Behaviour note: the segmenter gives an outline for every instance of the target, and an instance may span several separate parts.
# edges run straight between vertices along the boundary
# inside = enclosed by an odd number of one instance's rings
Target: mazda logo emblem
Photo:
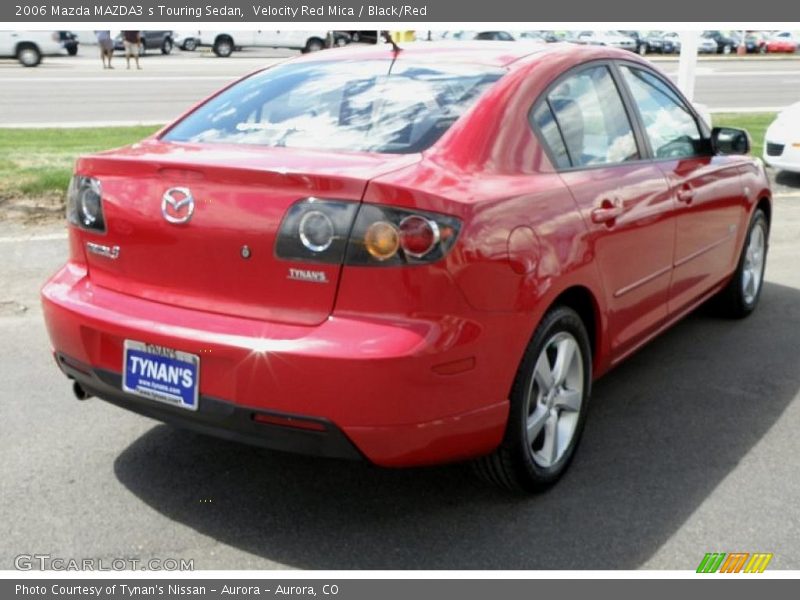
[[[174,224],[185,224],[190,220],[194,212],[195,204],[194,198],[190,190],[184,187],[169,188],[163,195],[161,206],[162,215],[167,222]]]

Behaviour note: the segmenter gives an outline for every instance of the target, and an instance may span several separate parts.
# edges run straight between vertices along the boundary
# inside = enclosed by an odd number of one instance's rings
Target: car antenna
[[[402,48],[399,47],[393,39],[389,31],[385,30],[381,30],[381,34],[386,42],[390,43],[392,46],[392,51],[396,54],[402,51]]]

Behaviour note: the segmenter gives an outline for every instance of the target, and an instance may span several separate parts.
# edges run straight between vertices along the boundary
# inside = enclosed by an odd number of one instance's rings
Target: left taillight
[[[68,189],[66,206],[68,222],[85,230],[105,233],[106,229],[102,200],[102,186],[99,180],[91,177],[76,175],[72,178]]]
[[[280,259],[364,266],[395,266],[431,263],[444,257],[454,245],[461,226],[460,220],[452,216],[436,213],[346,201],[306,198],[292,205],[282,221],[276,243],[275,255]]]

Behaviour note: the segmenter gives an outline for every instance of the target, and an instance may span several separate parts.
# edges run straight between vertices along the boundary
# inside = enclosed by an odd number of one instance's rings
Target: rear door
[[[629,65],[620,65],[620,71],[638,111],[649,146],[656,163],[669,181],[677,218],[673,278],[670,289],[669,312],[680,311],[696,300],[733,270],[738,256],[738,241],[747,219],[746,200],[738,168],[742,161],[736,157],[711,155],[709,142],[694,112],[668,82],[650,70]]]
[[[570,73],[555,84],[544,99],[538,102],[532,114],[535,124],[550,147],[552,159],[570,190],[589,230],[591,247],[605,288],[605,302],[608,309],[612,351],[616,358],[624,355],[663,323],[667,314],[667,295],[671,273],[675,226],[668,183],[659,168],[643,158],[638,139],[622,99],[610,65],[603,63],[592,63]]]

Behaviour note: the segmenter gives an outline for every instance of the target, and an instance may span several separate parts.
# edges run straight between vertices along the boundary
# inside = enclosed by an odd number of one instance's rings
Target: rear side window
[[[548,102],[545,101],[538,104],[534,109],[531,116],[534,127],[537,128],[543,137],[550,150],[551,158],[557,168],[567,168],[571,166],[570,160],[555,118]]]
[[[548,133],[542,125],[547,126],[547,115],[540,109],[545,104],[555,120],[561,139],[561,144],[565,147],[570,167],[581,167],[620,163],[641,158],[632,127],[618,90],[609,70],[605,65],[583,69],[557,84],[533,112],[532,119],[549,147],[551,155],[559,167],[565,166],[560,155],[560,147],[551,127]]]
[[[291,63],[266,70],[233,86],[194,111],[165,134],[162,140],[182,142],[244,144],[284,147],[393,153],[419,152],[429,147],[466,111],[487,88],[501,77],[504,71],[484,66],[408,62],[401,59],[393,63],[389,60],[347,61],[325,61],[310,63]]]
[[[658,158],[677,158],[697,156],[705,153],[706,145],[695,118],[691,111],[674,91],[664,82],[654,75],[646,71],[622,65],[621,71],[640,113],[653,154]]]

